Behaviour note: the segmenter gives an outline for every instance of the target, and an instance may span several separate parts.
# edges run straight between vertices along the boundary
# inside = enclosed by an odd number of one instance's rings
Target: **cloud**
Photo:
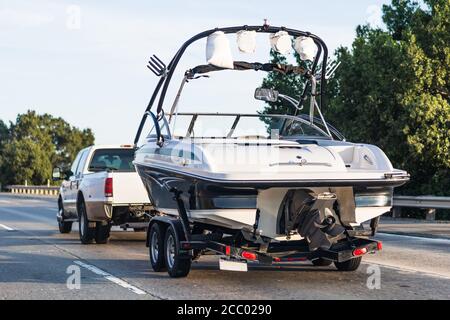
[[[53,16],[45,13],[17,10],[6,8],[8,9],[0,9],[0,25],[4,25],[16,27],[35,27],[51,23],[54,19]]]

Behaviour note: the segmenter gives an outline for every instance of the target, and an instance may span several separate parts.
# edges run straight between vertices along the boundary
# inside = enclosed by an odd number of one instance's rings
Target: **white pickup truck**
[[[95,239],[96,243],[106,243],[109,237],[111,226],[118,225],[125,229],[132,228],[136,231],[144,231],[148,224],[152,207],[147,193],[140,177],[136,172],[132,162],[134,158],[134,148],[130,145],[113,146],[106,145],[102,146],[92,146],[84,149],[79,152],[69,171],[63,173],[60,168],[53,169],[53,180],[62,180],[59,194],[57,219],[60,233],[71,233],[73,222],[79,221],[80,240],[84,244],[92,243]]]

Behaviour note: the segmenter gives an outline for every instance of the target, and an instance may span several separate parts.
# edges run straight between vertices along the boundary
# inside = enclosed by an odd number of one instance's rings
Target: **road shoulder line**
[[[16,231],[16,230],[3,224],[0,224],[0,227],[8,231]]]
[[[127,282],[93,265],[87,264],[81,261],[75,259],[74,263],[86,269],[87,269],[96,274],[132,292],[139,295],[144,295],[149,294],[143,290],[138,288],[139,287],[134,286]]]
[[[424,236],[412,235],[411,233],[407,234],[403,234],[399,233],[381,231],[376,233],[385,236],[408,238],[412,240],[421,241],[425,241],[450,243],[450,238],[443,237],[439,237],[435,236],[436,237],[431,237],[423,235]]]

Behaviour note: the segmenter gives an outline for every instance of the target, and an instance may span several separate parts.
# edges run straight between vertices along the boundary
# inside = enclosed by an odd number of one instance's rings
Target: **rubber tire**
[[[73,222],[70,222],[58,221],[58,225],[60,233],[63,234],[71,233],[72,229]]]
[[[171,277],[175,278],[186,277],[189,273],[191,266],[191,261],[192,263],[191,257],[185,256],[184,257],[180,255],[180,245],[178,241],[177,242],[176,232],[172,226],[169,226],[166,232],[164,241],[165,263],[168,273]],[[172,268],[169,263],[169,258],[167,254],[167,250],[168,240],[172,236],[175,244],[174,261]]]
[[[80,240],[82,244],[92,244],[95,237],[95,233],[96,229],[95,227],[89,227],[89,221],[87,217],[86,209],[85,204],[83,199],[79,200],[78,208],[79,218],[79,230]],[[82,233],[82,228],[81,219],[84,219],[84,229]]]
[[[65,234],[70,233],[72,230],[72,226],[73,222],[64,222],[64,208],[60,197],[58,200],[58,212],[61,211],[62,211],[61,216],[61,221],[58,220],[58,225],[60,233]]]
[[[149,258],[152,269],[156,272],[162,272],[167,270],[165,263],[164,249],[164,230],[159,223],[154,223],[151,227],[149,233],[148,243],[149,247]],[[152,244],[153,234],[156,234],[158,245],[158,256],[156,260],[153,259],[152,250]]]
[[[333,261],[321,258],[316,259],[311,261],[314,266],[330,266],[333,262]]]
[[[111,225],[108,221],[107,224],[103,224],[102,222],[98,222],[96,223],[95,234],[95,240],[97,244],[107,244],[110,236]]]
[[[350,271],[354,271],[358,269],[361,263],[362,259],[362,257],[358,257],[344,262],[334,262],[334,263],[336,267],[339,271],[346,271],[346,272]]]

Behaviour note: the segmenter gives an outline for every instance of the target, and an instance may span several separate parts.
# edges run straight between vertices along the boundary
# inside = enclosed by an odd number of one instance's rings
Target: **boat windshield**
[[[169,118],[170,126],[172,137],[177,139],[184,138],[200,138],[259,139],[274,139],[294,137],[307,137],[323,139],[331,139],[324,131],[314,124],[310,123],[306,120],[296,116],[280,115],[223,114],[180,113]]]

